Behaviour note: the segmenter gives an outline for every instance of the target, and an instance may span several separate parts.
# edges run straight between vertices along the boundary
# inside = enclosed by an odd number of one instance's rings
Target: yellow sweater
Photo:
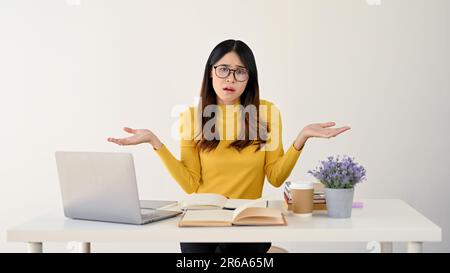
[[[281,118],[278,110],[271,102],[260,100],[260,116],[263,121],[267,121],[271,130],[266,145],[267,149],[254,152],[257,146],[251,145],[239,152],[233,148],[226,147],[236,138],[239,131],[238,120],[240,120],[237,115],[230,115],[230,110],[235,110],[238,105],[231,106],[219,105],[221,110],[218,119],[218,125],[221,136],[219,144],[215,150],[207,152],[198,150],[195,146],[194,133],[194,126],[182,125],[190,118],[194,122],[194,111],[197,111],[197,107],[192,107],[180,116],[180,134],[185,136],[187,128],[190,138],[181,138],[180,143],[181,157],[178,161],[164,145],[160,149],[155,150],[172,176],[187,193],[218,193],[230,198],[256,199],[261,197],[265,176],[273,186],[278,187],[288,178],[302,150],[296,150],[292,143],[286,154],[283,150],[281,128]],[[225,139],[229,124],[234,124],[234,133],[230,140]]]

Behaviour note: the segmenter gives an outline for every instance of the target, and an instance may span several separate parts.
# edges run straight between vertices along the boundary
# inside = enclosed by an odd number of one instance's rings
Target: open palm
[[[326,123],[318,123],[307,125],[307,126],[303,128],[302,133],[305,137],[314,137],[329,138],[334,137],[350,129],[350,128],[351,127],[347,126],[336,128],[332,128],[330,127],[335,126],[335,122],[328,122]]]
[[[149,130],[147,129],[134,129],[127,127],[123,127],[124,131],[133,135],[128,137],[122,138],[110,138],[106,139],[110,142],[117,143],[115,144],[122,145],[135,145],[143,143],[149,143],[155,135]]]

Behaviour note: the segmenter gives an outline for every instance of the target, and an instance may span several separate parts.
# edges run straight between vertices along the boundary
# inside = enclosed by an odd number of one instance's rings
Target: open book
[[[183,210],[200,210],[223,209],[235,209],[251,203],[255,207],[267,207],[267,201],[259,199],[254,200],[252,199],[229,199],[224,196],[219,194],[209,193],[196,193],[190,195],[182,201],[180,203],[180,208]]]
[[[190,227],[213,226],[221,226],[244,225],[256,226],[279,225],[288,225],[281,211],[273,208],[262,207],[261,204],[267,202],[257,198],[257,200],[249,201],[233,210],[210,209],[190,210],[186,210],[179,222],[179,227]]]

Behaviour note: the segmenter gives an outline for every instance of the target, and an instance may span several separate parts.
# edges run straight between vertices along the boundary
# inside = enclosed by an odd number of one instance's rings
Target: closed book
[[[313,203],[316,204],[316,203],[319,204],[326,203],[326,199],[324,198],[322,199],[313,199]],[[284,199],[287,203],[292,204],[293,201],[286,196],[286,194],[284,194]]]
[[[314,211],[318,211],[327,210],[327,208],[326,203],[314,203],[313,205],[313,209]],[[289,210],[287,211],[292,211],[292,203],[287,203],[287,202],[285,199],[283,203],[285,209]]]
[[[289,203],[292,203],[292,199],[290,198],[284,193],[283,195],[285,200]]]
[[[327,210],[327,206],[326,203],[314,203],[313,206],[313,210],[319,211],[323,210]]]
[[[313,198],[316,199],[325,199],[325,194],[318,194],[314,193]]]
[[[290,198],[292,198],[291,193],[289,189],[285,187],[284,191],[284,195],[285,194]]]

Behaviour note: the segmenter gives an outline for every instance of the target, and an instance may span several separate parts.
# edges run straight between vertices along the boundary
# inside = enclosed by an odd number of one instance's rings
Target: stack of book
[[[313,183],[314,194],[313,199],[313,210],[327,210],[325,197],[324,188],[323,184],[319,183],[315,182],[317,183]],[[290,181],[286,181],[284,185],[284,204],[287,209],[288,210],[292,210],[292,198],[290,188],[291,183]]]

